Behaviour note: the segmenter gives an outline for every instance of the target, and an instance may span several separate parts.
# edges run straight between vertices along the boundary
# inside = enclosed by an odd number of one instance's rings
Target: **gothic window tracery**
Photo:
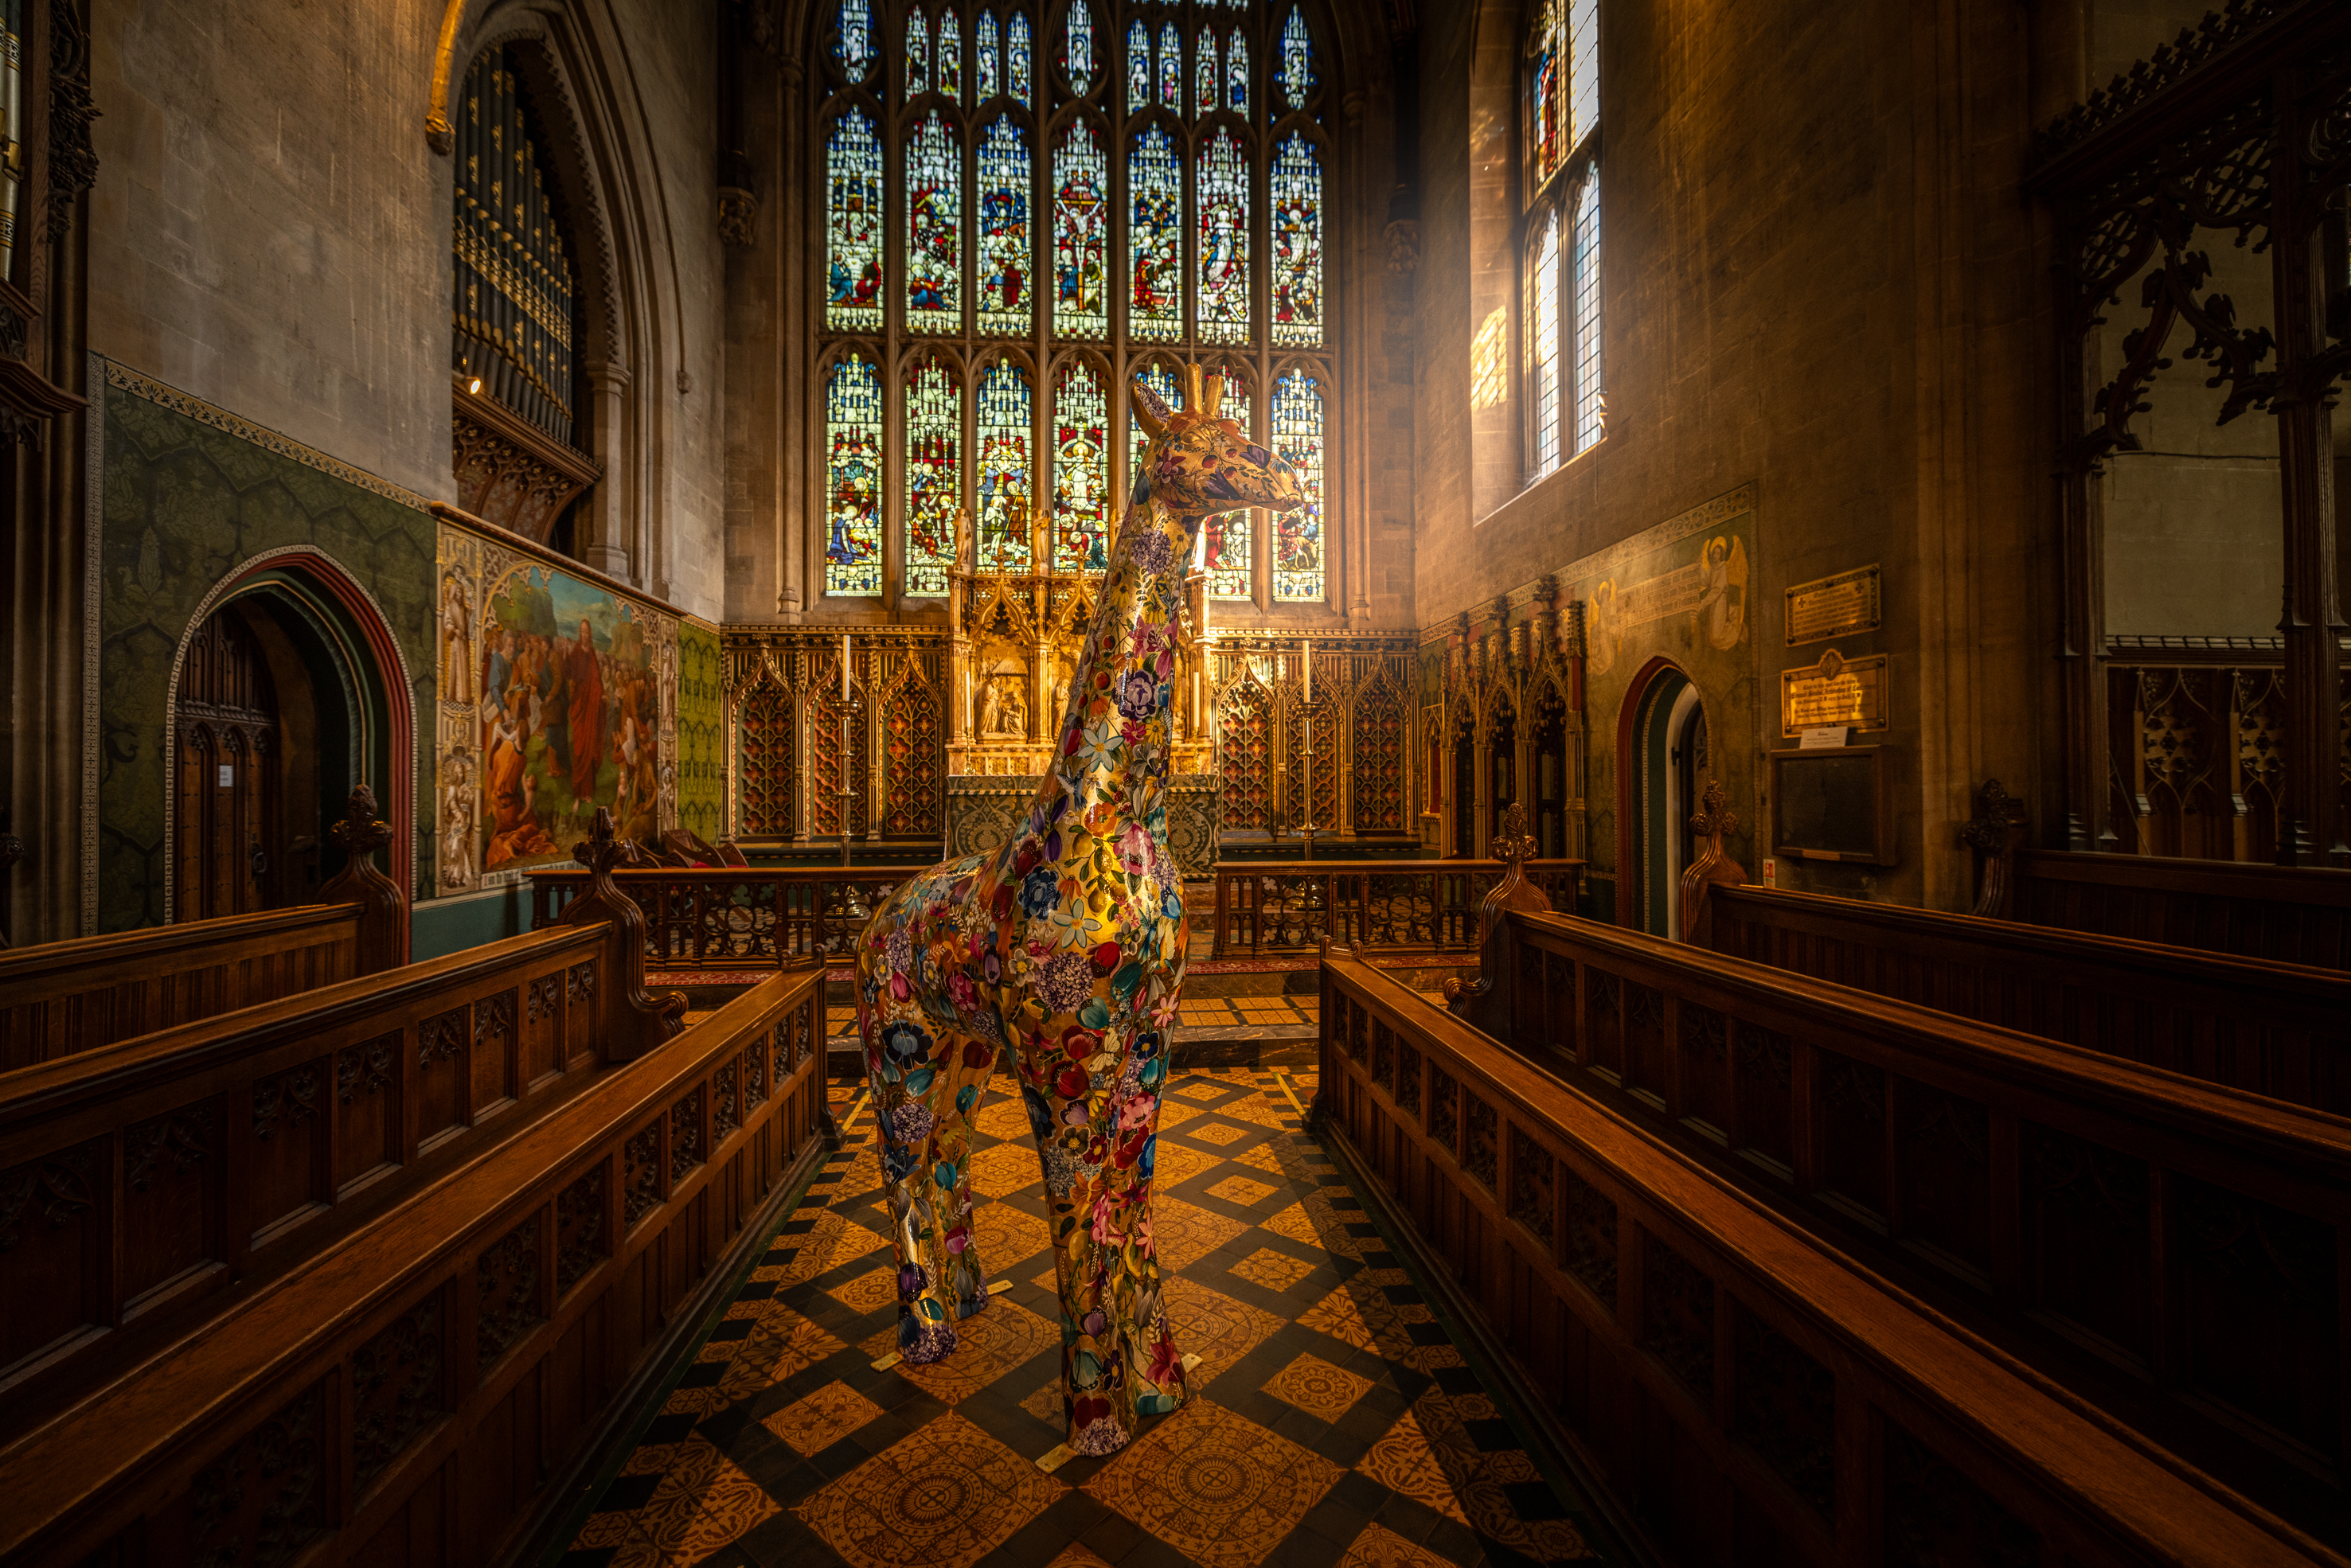
[[[1324,125],[1331,78],[1312,0],[1069,0],[1061,5],[923,0],[827,0],[816,25],[822,84],[815,109],[823,271],[819,377],[825,402],[823,592],[833,596],[929,598],[946,591],[958,513],[968,514],[980,564],[1024,562],[1031,548],[1019,506],[1037,509],[1051,570],[1098,570],[1137,476],[1124,386],[1159,350],[1171,391],[1187,361],[1228,373],[1224,413],[1257,442],[1287,442],[1325,470],[1335,374],[1325,317],[1332,288],[1322,196],[1333,153]],[[1214,599],[1296,605],[1327,599],[1319,470],[1313,515],[1278,522],[1246,511],[1212,521],[1202,548]],[[1290,396],[1278,434],[1271,389],[1291,369],[1306,378]]]
[[[1520,99],[1528,242],[1522,258],[1525,329],[1520,361],[1527,406],[1526,459],[1529,482],[1541,478],[1600,441],[1604,410],[1601,339],[1598,33],[1598,0],[1546,0],[1535,13],[1527,39]]]

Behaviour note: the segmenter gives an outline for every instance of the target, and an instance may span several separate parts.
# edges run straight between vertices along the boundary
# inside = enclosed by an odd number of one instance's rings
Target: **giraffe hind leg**
[[[882,1162],[898,1262],[900,1353],[912,1363],[941,1360],[956,1347],[955,1321],[982,1312],[990,1301],[972,1227],[969,1113],[994,1057],[956,1032],[932,1033],[912,1016],[879,1024],[879,1051],[868,1054],[873,1071],[877,1124],[883,1142]]]

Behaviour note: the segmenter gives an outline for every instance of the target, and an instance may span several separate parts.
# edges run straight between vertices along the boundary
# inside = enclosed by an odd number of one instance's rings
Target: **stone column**
[[[575,545],[581,562],[619,580],[631,580],[630,541],[637,507],[633,488],[634,465],[627,459],[624,395],[631,375],[625,367],[606,360],[587,365],[592,451],[602,467],[602,476],[589,493],[587,507],[575,529]]]

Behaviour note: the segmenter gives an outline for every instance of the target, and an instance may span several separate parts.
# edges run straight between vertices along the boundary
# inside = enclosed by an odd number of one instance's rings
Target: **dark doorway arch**
[[[1619,714],[1615,765],[1615,796],[1618,865],[1617,923],[1666,937],[1678,936],[1676,887],[1691,849],[1687,819],[1695,810],[1696,792],[1691,779],[1703,778],[1708,729],[1704,696],[1687,673],[1662,656],[1646,664],[1630,683]]]

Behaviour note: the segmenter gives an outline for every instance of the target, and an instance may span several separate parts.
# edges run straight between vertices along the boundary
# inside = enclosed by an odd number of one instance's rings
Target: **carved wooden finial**
[[[2011,796],[1999,780],[1989,779],[1978,795],[1978,814],[1959,826],[1959,838],[1976,853],[1979,868],[1979,896],[1971,913],[1985,918],[2009,918],[2012,912],[2014,882],[2013,866],[2015,853],[2027,835],[2024,804]]]
[[[319,900],[327,904],[355,904],[360,907],[360,928],[354,956],[354,974],[380,973],[407,964],[410,942],[407,899],[401,884],[376,869],[374,852],[389,844],[394,836],[392,827],[377,817],[378,803],[371,789],[363,784],[350,791],[344,818],[331,826],[329,836],[348,852],[344,867],[319,888]]]
[[[1514,800],[1507,804],[1502,814],[1499,832],[1489,845],[1490,858],[1507,864],[1517,864],[1535,858],[1537,845],[1534,837],[1528,832],[1525,810],[1520,802]]]
[[[1682,874],[1679,890],[1681,941],[1696,946],[1705,946],[1708,929],[1708,901],[1710,889],[1717,885],[1739,886],[1745,883],[1745,870],[1725,853],[1722,840],[1738,830],[1739,819],[1728,807],[1728,795],[1719,779],[1710,775],[1700,795],[1700,809],[1690,820],[1691,830],[1700,841],[1699,852]]]
[[[574,847],[573,859],[595,876],[608,876],[622,856],[621,845],[613,830],[609,810],[600,805],[596,810],[590,835]]]
[[[378,803],[371,787],[362,784],[352,789],[346,801],[346,815],[329,831],[331,840],[355,858],[369,856],[390,842],[393,833],[388,822],[377,819]]]
[[[1736,831],[1739,821],[1737,815],[1728,810],[1728,795],[1718,779],[1710,777],[1700,796],[1700,810],[1691,817],[1690,827],[1695,834],[1718,841],[1722,837]]]
[[[605,1061],[616,1062],[639,1057],[680,1031],[687,998],[680,992],[654,995],[645,989],[645,921],[643,912],[611,874],[625,848],[613,831],[609,809],[597,808],[589,837],[574,847],[573,858],[590,872],[588,889],[566,906],[558,923],[575,926],[610,921],[612,930],[606,960],[615,979],[607,994],[603,1050]]]

